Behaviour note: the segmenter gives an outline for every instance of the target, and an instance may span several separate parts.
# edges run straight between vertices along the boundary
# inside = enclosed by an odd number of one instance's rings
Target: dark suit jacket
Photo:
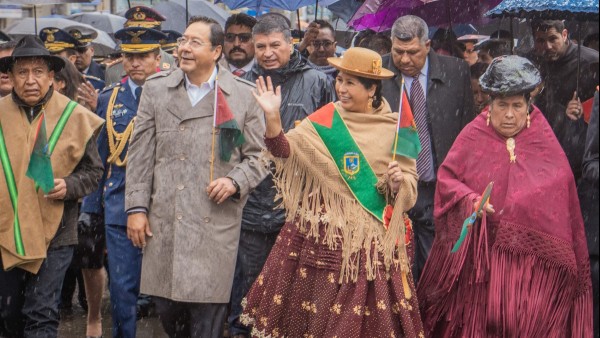
[[[103,80],[105,79],[105,70],[101,65],[96,62],[92,60],[88,69],[88,71],[86,75],[89,75],[97,78]]]
[[[470,72],[468,64],[462,60],[452,57],[440,56],[430,51],[429,56],[429,69],[427,91],[427,110],[429,119],[436,169],[441,165],[452,145],[460,132],[475,116],[472,90],[470,83]],[[383,95],[390,104],[393,110],[397,112],[399,105],[399,96],[402,79],[399,71],[395,66],[389,53],[382,58],[384,67],[394,72],[395,76],[391,79],[383,81]]]

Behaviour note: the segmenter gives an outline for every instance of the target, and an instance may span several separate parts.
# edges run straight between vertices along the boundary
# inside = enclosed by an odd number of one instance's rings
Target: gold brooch
[[[510,156],[510,163],[516,163],[516,155],[515,153],[516,143],[514,138],[510,138],[506,140],[506,146]]]

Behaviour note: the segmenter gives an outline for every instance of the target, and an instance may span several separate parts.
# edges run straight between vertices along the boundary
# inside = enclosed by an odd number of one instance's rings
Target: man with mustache
[[[438,54],[433,51],[432,42],[429,38],[429,30],[425,21],[417,16],[408,15],[397,18],[392,30],[392,53],[383,57],[383,67],[394,71],[395,77],[383,81],[383,95],[394,110],[399,109],[401,88],[405,90],[414,115],[422,149],[417,160],[417,170],[419,175],[417,203],[408,213],[413,222],[415,253],[413,265],[413,279],[417,282],[431,248],[435,234],[433,219],[434,196],[437,179],[437,171],[463,127],[475,117],[473,99],[468,64],[463,60]]]
[[[236,76],[242,76],[250,71],[254,65],[254,59],[255,51],[252,39],[252,30],[257,21],[255,18],[243,13],[231,15],[227,20],[225,26],[225,40],[223,48],[223,52],[225,57],[221,60],[220,65],[228,69]]]
[[[262,16],[253,29],[254,48],[256,52],[256,62],[252,69],[243,77],[247,80],[254,82],[261,76],[271,78],[275,87],[281,86],[282,105],[280,113],[283,127],[286,132],[294,127],[296,122],[304,119],[310,114],[326,104],[333,101],[335,97],[333,86],[325,74],[312,68],[294,47],[289,23],[285,17],[277,13],[270,13]],[[232,312],[229,319],[231,336],[235,338],[249,337],[249,330],[238,321],[242,311],[241,304],[242,299],[258,276],[285,221],[285,209],[274,209],[278,202],[274,202],[276,191],[271,177],[266,177],[250,195],[242,214],[241,232],[234,285],[232,292]]]

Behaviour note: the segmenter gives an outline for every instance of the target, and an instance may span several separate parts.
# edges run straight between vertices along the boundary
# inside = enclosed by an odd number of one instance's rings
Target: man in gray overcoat
[[[263,114],[252,95],[252,84],[234,76],[227,70],[217,68],[217,62],[221,56],[224,37],[222,29],[214,20],[202,17],[192,17],[179,43],[180,69],[160,73],[148,79],[144,86],[130,146],[126,188],[126,201],[128,236],[135,246],[144,248],[142,271],[141,292],[155,297],[156,309],[168,336],[209,337],[221,337],[231,291],[240,231],[241,213],[249,193],[267,174],[259,159],[265,130]],[[213,138],[213,119],[215,115],[215,101],[217,105],[216,124],[222,126]],[[235,126],[243,133],[243,143],[235,135]]]

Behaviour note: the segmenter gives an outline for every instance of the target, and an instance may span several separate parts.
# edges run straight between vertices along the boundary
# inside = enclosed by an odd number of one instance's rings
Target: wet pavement
[[[72,310],[62,311],[58,337],[61,338],[85,338],[86,328],[86,312],[77,303],[76,299],[74,299]],[[137,337],[144,338],[169,338],[162,329],[160,322],[155,315],[142,318],[137,322]],[[112,337],[112,321],[110,313],[110,301],[108,292],[105,292],[103,299],[102,311],[103,337],[108,338]]]

